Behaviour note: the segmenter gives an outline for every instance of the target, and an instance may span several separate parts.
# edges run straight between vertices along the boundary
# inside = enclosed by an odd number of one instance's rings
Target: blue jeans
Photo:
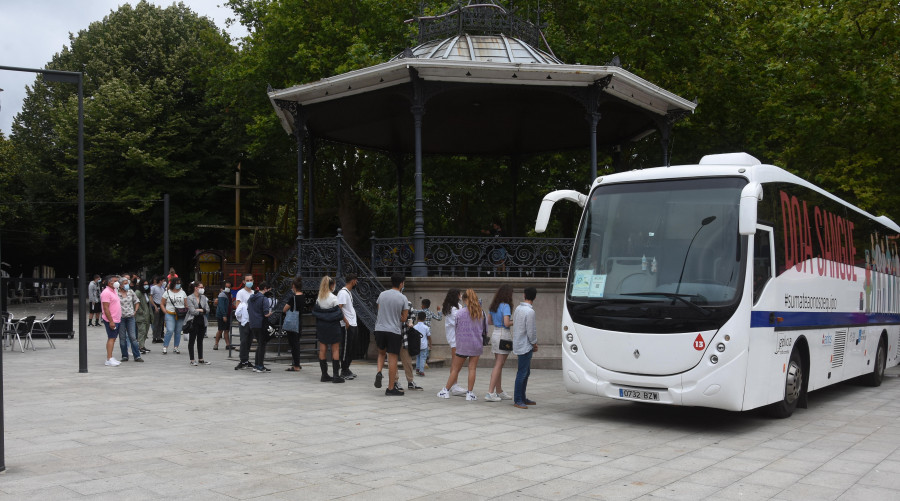
[[[136,322],[134,317],[121,317],[119,341],[123,359],[124,358],[128,357],[128,345],[131,345],[133,355],[135,359],[142,357],[139,350],[139,345],[136,336]]]
[[[168,347],[173,335],[174,335],[174,347],[179,347],[182,334],[182,329],[184,321],[184,317],[176,319],[176,315],[167,313],[165,315],[165,326],[166,330],[164,338],[164,347]]]
[[[526,398],[526,390],[527,384],[530,374],[530,366],[533,354],[533,350],[523,355],[518,355],[518,368],[515,380],[514,397],[514,404],[525,405]]]
[[[420,352],[417,357],[416,364],[416,370],[419,372],[424,372],[425,363],[426,363],[430,349],[426,348],[422,348]]]

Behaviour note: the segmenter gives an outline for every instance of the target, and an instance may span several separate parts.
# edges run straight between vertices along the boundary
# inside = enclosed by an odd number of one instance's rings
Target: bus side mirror
[[[757,210],[758,202],[763,199],[763,190],[761,184],[753,182],[746,185],[741,193],[739,211],[739,233],[742,235],[755,235],[757,228]]]
[[[573,190],[557,190],[546,195],[542,201],[535,225],[535,232],[540,233],[545,232],[549,221],[551,211],[554,204],[560,200],[568,200],[576,203],[583,208],[587,200],[587,196]]]

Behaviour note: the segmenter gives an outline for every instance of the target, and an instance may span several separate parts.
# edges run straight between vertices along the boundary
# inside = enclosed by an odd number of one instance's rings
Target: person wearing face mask
[[[160,276],[153,277],[153,283],[150,289],[150,305],[153,313],[152,338],[152,343],[162,343],[165,323],[165,314],[161,307],[161,303],[162,297],[165,292],[166,284]]]
[[[152,300],[149,295],[150,293],[150,284],[136,276],[134,280],[135,285],[134,290],[135,297],[137,298],[139,306],[136,306],[135,317],[136,326],[139,349],[141,354],[149,353],[152,350],[146,349],[145,344],[152,321],[152,315],[149,304]]]
[[[106,281],[107,285],[100,294],[100,300],[102,311],[102,317],[108,338],[106,347],[107,355],[106,366],[117,366],[122,363],[115,359],[112,354],[116,339],[118,336],[121,318],[121,305],[117,290],[119,286],[118,277],[114,275],[107,277]]]
[[[255,365],[249,362],[249,353],[253,338],[249,322],[249,316],[247,312],[248,301],[253,292],[253,274],[248,274],[244,276],[243,287],[237,292],[235,300],[235,318],[239,323],[240,344],[239,357],[239,363],[234,370],[245,369],[253,369]]]
[[[226,281],[222,290],[217,297],[216,302],[216,316],[218,329],[216,333],[213,350],[218,350],[219,341],[224,336],[226,345],[226,349],[231,349],[230,331],[231,327],[231,314],[232,308],[231,283]]]
[[[190,365],[194,366],[203,365],[211,364],[203,359],[203,338],[207,328],[207,315],[209,311],[209,306],[208,299],[204,294],[205,290],[203,284],[199,282],[195,284],[194,291],[187,299],[188,317],[192,319],[189,336],[188,347],[190,359]],[[196,342],[198,360],[195,362],[194,353],[194,345]]]
[[[121,324],[119,340],[122,356],[121,361],[124,362],[128,361],[128,348],[131,347],[132,352],[135,362],[143,362],[136,333],[136,326],[135,315],[140,306],[136,296],[130,287],[130,280],[126,276],[122,276],[119,281],[120,285],[118,291],[121,309]]]
[[[174,352],[179,355],[180,351],[179,348],[182,328],[187,314],[187,307],[185,303],[187,296],[182,287],[181,278],[175,277],[169,282],[168,287],[162,298],[161,307],[165,314],[165,325],[166,329],[163,344],[164,344],[162,353],[167,355],[167,349],[170,341],[174,335]]]
[[[89,313],[88,318],[88,326],[100,326],[101,308],[100,296],[101,288],[101,279],[100,275],[95,274],[88,286]]]

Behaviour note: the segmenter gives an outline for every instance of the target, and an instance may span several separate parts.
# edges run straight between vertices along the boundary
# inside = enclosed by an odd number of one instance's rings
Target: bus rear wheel
[[[883,380],[886,364],[886,344],[883,338],[879,343],[876,354],[874,366],[872,372],[864,377],[865,384],[874,387],[880,386]]]
[[[784,387],[784,395],[781,401],[771,404],[769,408],[769,414],[776,418],[786,418],[791,416],[795,410],[803,390],[804,376],[802,361],[798,351],[796,348],[792,351],[786,371]]]

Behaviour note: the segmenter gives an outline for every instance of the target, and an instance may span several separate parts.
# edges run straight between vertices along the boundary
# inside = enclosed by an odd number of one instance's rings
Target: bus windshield
[[[742,288],[746,241],[738,233],[740,191],[747,182],[744,178],[703,178],[618,184],[598,187],[589,198],[577,237],[567,290],[567,305],[574,321],[594,327],[629,332],[680,332],[718,328],[736,308]]]

